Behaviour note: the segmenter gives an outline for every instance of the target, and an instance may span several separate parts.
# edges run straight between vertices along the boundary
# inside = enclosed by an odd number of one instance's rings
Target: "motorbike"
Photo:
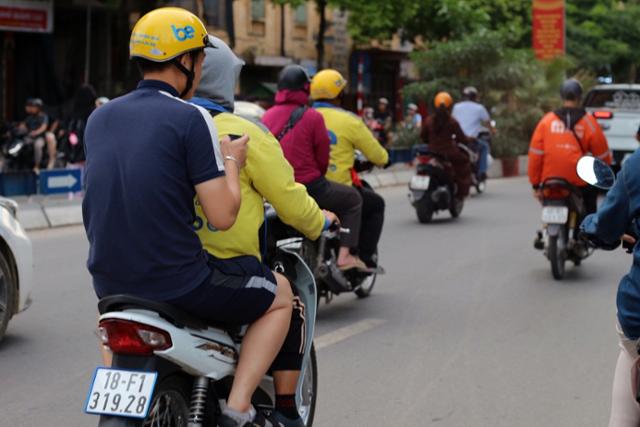
[[[487,176],[485,172],[480,172],[479,168],[480,152],[479,147],[476,146],[477,142],[473,141],[472,145],[474,155],[472,163],[472,185],[476,190],[477,194],[481,194],[486,191],[487,183]],[[476,139],[485,143],[490,146],[491,140],[491,133],[487,130],[486,130],[479,133]]]
[[[29,141],[27,130],[22,128],[16,123],[7,126],[3,135],[3,145],[2,152],[4,160],[2,168],[4,172],[26,170],[31,170],[33,167],[34,152],[33,154],[33,143]]]
[[[241,343],[247,327],[232,327],[222,324],[209,324],[168,304],[150,301],[128,295],[115,295],[101,299],[98,305],[100,313],[98,332],[102,342],[113,354],[112,367],[100,367],[96,369],[85,404],[85,413],[99,415],[99,426],[116,427],[151,426],[165,427],[184,426],[196,427],[217,425],[217,419],[228,396],[238,360]],[[288,277],[305,306],[306,334],[304,361],[296,393],[298,410],[306,427],[312,426],[315,414],[318,373],[313,338],[317,306],[317,290],[313,275],[299,254],[283,245],[275,245],[264,260],[272,269]],[[253,397],[253,405],[259,411],[272,411],[276,402],[272,376],[266,374]]]
[[[276,245],[298,254],[313,273],[318,289],[317,297],[319,302],[323,297],[328,303],[339,294],[352,292],[360,298],[366,298],[372,293],[378,274],[384,274],[384,269],[379,267],[362,270],[355,269],[343,271],[337,267],[337,260],[340,243],[340,234],[349,232],[351,230],[333,227],[323,232],[315,242],[304,237],[298,232],[280,221],[272,207],[267,206],[267,213],[264,227],[268,230],[268,235],[275,237],[267,242],[269,252]]]
[[[416,164],[416,173],[412,178],[409,184],[409,199],[416,212],[419,222],[428,223],[432,221],[434,213],[444,210],[448,210],[453,218],[459,218],[464,205],[464,199],[455,196],[457,192],[457,187],[453,178],[454,174],[451,163],[443,156],[430,150],[427,145],[419,145],[417,149]],[[473,162],[476,155],[467,147],[463,144],[458,144],[458,147],[467,153]]]
[[[593,253],[593,249],[588,246],[584,240],[579,238],[579,223],[584,214],[583,201],[579,190],[564,179],[560,178],[548,178],[540,186],[543,207],[541,216],[543,227],[538,233],[533,247],[543,251],[550,263],[553,279],[562,280],[566,271],[565,265],[567,261],[573,262],[575,266],[579,266],[581,262]]]

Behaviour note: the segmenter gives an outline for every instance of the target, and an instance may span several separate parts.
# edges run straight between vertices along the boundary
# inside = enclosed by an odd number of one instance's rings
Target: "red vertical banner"
[[[532,9],[532,39],[534,52],[537,58],[543,60],[550,60],[565,54],[565,0],[533,0]]]

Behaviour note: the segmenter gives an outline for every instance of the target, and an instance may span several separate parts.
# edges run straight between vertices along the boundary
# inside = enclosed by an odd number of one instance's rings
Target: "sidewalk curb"
[[[64,199],[46,199],[38,200],[30,198],[18,198],[17,202],[19,203],[18,218],[24,230],[36,230],[77,225],[83,224],[82,213],[82,207],[79,199],[69,201]],[[368,182],[374,189],[408,185],[414,173],[414,166],[407,164],[396,164],[389,169],[363,174],[362,178]],[[502,163],[497,160],[492,164],[488,174],[489,178],[503,178]],[[527,157],[522,155],[519,159],[520,176],[526,175],[527,165]]]

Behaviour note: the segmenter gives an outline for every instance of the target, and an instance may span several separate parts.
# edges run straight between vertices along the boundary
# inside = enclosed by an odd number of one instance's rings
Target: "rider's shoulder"
[[[266,126],[257,120],[252,120],[248,118],[242,117],[232,113],[221,113],[214,116],[214,121],[218,129],[221,134],[227,134],[240,135],[245,134],[249,135],[251,141],[274,138]]]

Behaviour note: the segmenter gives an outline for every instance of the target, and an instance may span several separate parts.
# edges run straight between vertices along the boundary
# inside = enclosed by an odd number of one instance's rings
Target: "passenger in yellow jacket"
[[[280,219],[313,240],[318,238],[324,227],[337,218],[331,213],[322,211],[313,199],[308,195],[304,186],[295,182],[293,169],[286,160],[278,141],[261,125],[232,114],[234,101],[234,90],[243,63],[222,40],[210,36],[214,48],[206,49],[206,58],[203,66],[201,82],[191,102],[211,112],[219,136],[248,135],[249,139],[246,162],[240,173],[240,182],[242,202],[235,224],[227,231],[219,231],[207,223],[205,215],[196,200],[196,219],[194,227],[204,246],[221,270],[240,275],[252,275],[256,270],[267,269],[261,262],[259,230],[264,220],[264,201],[269,202],[276,210]],[[219,425],[240,426],[253,422],[257,425],[276,426],[278,422],[287,427],[304,426],[297,412],[295,401],[295,391],[304,352],[304,315],[300,300],[292,296],[289,300],[290,326],[283,345],[274,352],[275,359],[272,365],[276,391],[276,411],[265,425],[254,410],[234,407],[224,413]],[[246,341],[255,322],[244,339],[238,369],[242,365],[245,354],[248,365],[256,366],[255,353],[264,354],[264,348],[253,347],[246,349]],[[256,386],[269,367],[270,362],[260,364],[260,376],[251,378],[252,385]],[[276,274],[278,288],[289,285],[283,276]],[[274,342],[266,337],[262,341],[263,346],[273,346]]]
[[[389,160],[388,154],[373,135],[361,118],[341,108],[347,82],[337,70],[327,69],[319,72],[313,77],[310,90],[311,97],[314,101],[313,106],[324,118],[331,144],[329,165],[326,178],[342,184],[354,185],[351,173],[355,160],[355,151],[359,150],[369,161],[378,166],[385,166]],[[360,192],[363,200],[361,229],[359,245],[359,257],[370,267],[377,267],[377,246],[383,228],[385,206],[384,199],[371,189],[361,185],[355,185]]]

